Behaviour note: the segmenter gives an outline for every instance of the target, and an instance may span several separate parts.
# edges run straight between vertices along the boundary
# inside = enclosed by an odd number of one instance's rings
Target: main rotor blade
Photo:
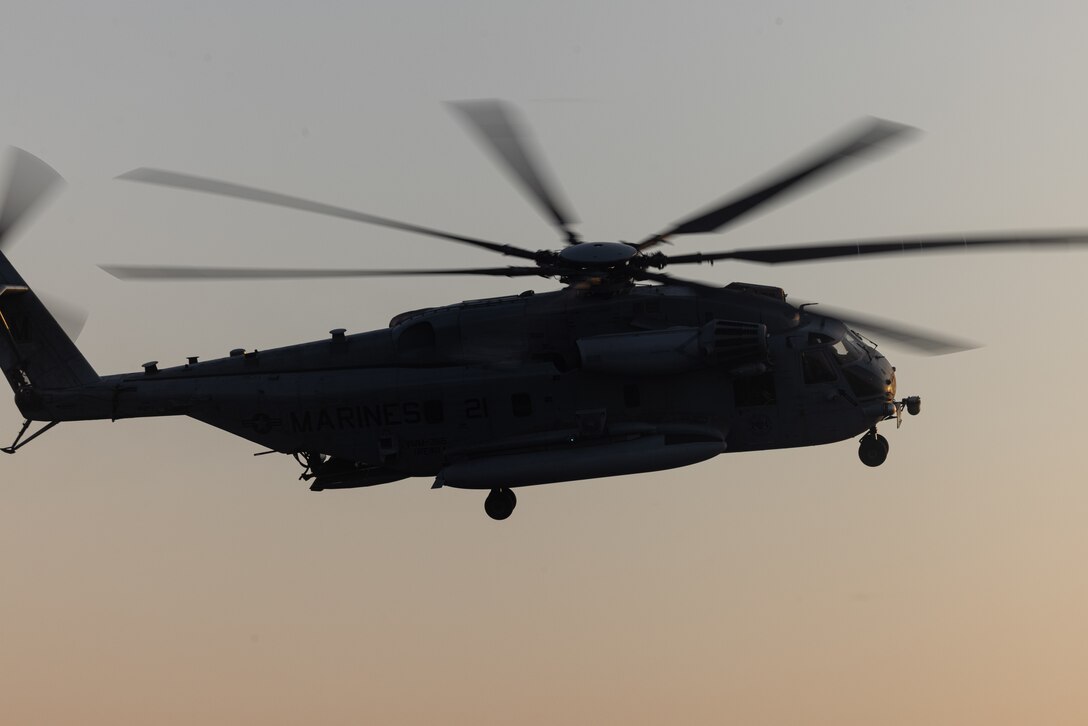
[[[398,276],[478,275],[512,277],[537,276],[547,277],[559,272],[537,267],[514,267],[422,270],[414,269],[361,270],[355,269],[314,269],[182,266],[99,265],[100,269],[119,279],[129,280],[259,280],[375,277]]]
[[[543,163],[534,154],[529,134],[517,123],[509,106],[498,100],[485,99],[481,100],[450,102],[449,106],[461,114],[469,127],[507,168],[533,201],[537,203],[546,217],[563,232],[568,243],[575,244],[580,240],[569,227],[578,221],[563,198],[555,181],[547,175]]]
[[[292,196],[228,182],[164,170],[149,168],[139,168],[120,175],[119,179],[141,182],[235,198],[305,211],[449,240],[525,259],[536,259],[536,254],[529,250],[506,244],[501,244],[459,235]]]
[[[1059,234],[1011,233],[991,235],[985,234],[892,239],[869,241],[829,242],[789,247],[754,248],[715,253],[698,253],[665,257],[666,264],[697,264],[730,259],[771,264],[802,262],[844,257],[851,257],[878,254],[911,254],[960,250],[971,251],[981,248],[1004,247],[1012,248],[1037,247],[1057,247],[1064,248],[1088,245],[1088,232],[1071,231]]]
[[[703,291],[710,291],[717,292],[725,289],[720,286],[715,286],[704,283],[676,277],[667,274],[651,272],[647,270],[637,271],[638,279],[654,281],[666,284],[677,285]]]
[[[898,322],[819,304],[813,306],[813,310],[821,315],[837,319],[858,330],[888,342],[910,348],[919,353],[932,356],[949,354],[980,348],[980,344],[951,337]],[[791,298],[791,303],[800,304],[799,302]]]
[[[11,147],[10,152],[12,159],[8,176],[8,183],[0,212],[0,249],[4,246],[8,233],[41,198],[55,185],[63,181],[58,173],[39,158],[19,148]]]
[[[816,312],[825,316],[837,319],[859,330],[926,355],[941,355],[965,351],[981,347],[976,343],[954,338],[897,322],[872,316],[862,315],[851,311],[820,305],[816,306]],[[719,291],[724,288],[718,288],[699,282],[675,277],[661,273],[642,271],[639,274],[640,279],[651,280],[663,283],[687,287],[702,291]],[[798,306],[805,303],[790,298],[790,303]]]
[[[649,238],[638,245],[640,250],[648,249],[672,235],[706,233],[716,231],[779,196],[850,160],[856,160],[865,153],[877,150],[891,140],[917,132],[914,128],[878,118],[871,118],[846,136],[845,140],[832,142],[829,148],[820,151],[807,160],[777,175],[767,182],[726,200],[675,225],[666,231]]]

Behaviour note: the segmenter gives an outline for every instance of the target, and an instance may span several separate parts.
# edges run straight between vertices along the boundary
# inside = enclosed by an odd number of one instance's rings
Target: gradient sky
[[[924,413],[887,432],[892,454],[880,470],[861,466],[854,442],[781,452],[727,455],[685,470],[524,489],[510,521],[487,520],[480,493],[431,489],[423,478],[366,490],[311,494],[288,457],[251,457],[258,447],[183,418],[64,425],[0,465],[0,722],[15,724],[689,723],[845,725],[1083,724],[1088,720],[1088,585],[1084,459],[1084,285],[1088,252],[1012,253],[766,267],[739,263],[692,271],[693,278],[778,284],[792,293],[981,341],[984,349],[932,359],[887,347],[903,393],[923,395]],[[401,310],[521,291],[529,282],[492,279],[169,284],[120,283],[94,267],[99,263],[243,264],[360,267],[496,265],[485,252],[337,220],[112,180],[144,164],[215,176],[531,248],[555,245],[554,235],[443,107],[442,100],[499,96],[525,112],[589,239],[640,239],[724,195],[868,113],[923,128],[921,140],[729,231],[676,243],[683,251],[935,232],[1088,228],[1088,114],[1084,3],[774,2],[30,2],[6,1],[0,50],[0,139],[43,157],[70,181],[9,253],[30,283],[91,309],[80,345],[100,374],[322,337],[332,328],[375,329]],[[0,410],[12,437],[21,418],[3,395]]]

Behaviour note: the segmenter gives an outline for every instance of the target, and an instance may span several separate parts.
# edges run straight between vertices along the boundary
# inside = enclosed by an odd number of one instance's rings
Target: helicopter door
[[[821,348],[802,351],[801,357],[803,381],[807,385],[834,383],[838,381],[838,374],[837,367],[828,350]]]
[[[841,376],[839,358],[831,345],[821,344],[800,351],[797,357],[800,369],[796,378],[800,380],[797,408],[799,414],[796,418],[798,425],[796,445],[807,445],[837,440],[841,437],[838,433],[844,420],[851,417],[854,406],[844,393],[845,388]]]

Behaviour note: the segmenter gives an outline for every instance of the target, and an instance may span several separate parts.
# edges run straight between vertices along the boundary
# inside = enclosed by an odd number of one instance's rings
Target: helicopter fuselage
[[[350,335],[336,329],[325,340],[261,351],[236,350],[224,358],[163,368],[150,362],[142,372],[102,377],[93,385],[66,390],[23,389],[16,401],[27,419],[53,421],[186,415],[302,461],[315,489],[367,486],[413,476],[435,477],[438,485],[488,489],[665,469],[703,461],[719,453],[817,445],[857,436],[896,412],[894,370],[886,359],[839,321],[791,306],[778,288],[734,284],[722,289],[640,285],[608,296],[574,290],[493,298],[401,314],[385,329]]]

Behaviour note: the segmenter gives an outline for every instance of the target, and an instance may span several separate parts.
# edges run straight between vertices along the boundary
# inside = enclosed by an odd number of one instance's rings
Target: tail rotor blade
[[[58,173],[39,158],[19,148],[11,147],[11,160],[8,185],[0,213],[0,249],[8,240],[8,233],[42,197],[46,195],[53,186],[63,181]]]
[[[43,294],[42,290],[35,289],[35,294],[42,303],[53,316],[62,329],[73,341],[77,340],[84,327],[88,317],[87,310],[75,304],[57,297],[51,294]]]

